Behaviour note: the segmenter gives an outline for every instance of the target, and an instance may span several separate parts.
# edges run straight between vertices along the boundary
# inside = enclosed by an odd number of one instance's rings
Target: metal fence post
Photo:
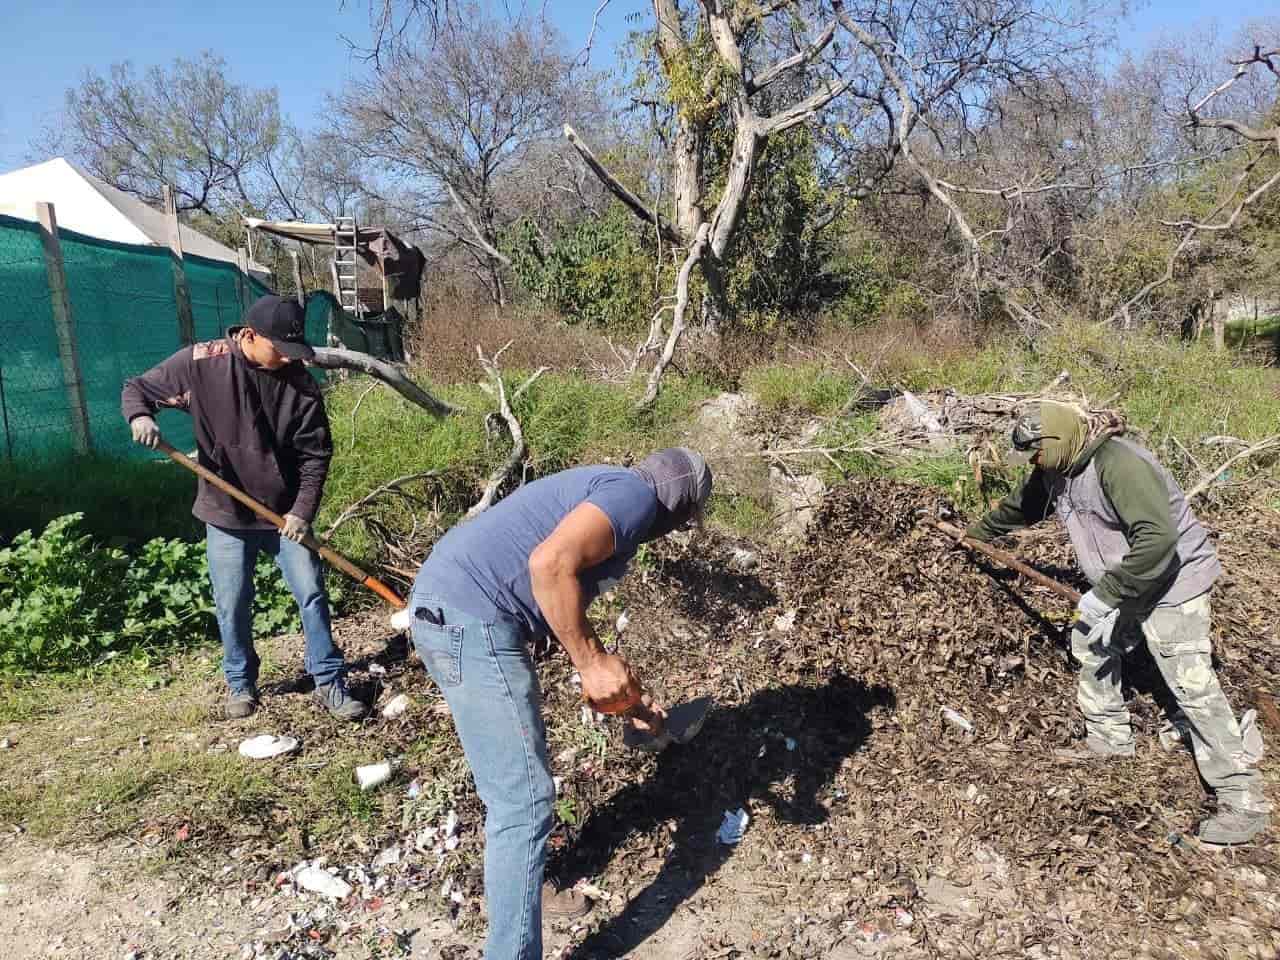
[[[39,222],[53,316],[71,423],[73,441],[77,454],[89,454],[92,446],[87,407],[63,259],[57,231],[56,217],[53,204],[37,201],[36,208]]]

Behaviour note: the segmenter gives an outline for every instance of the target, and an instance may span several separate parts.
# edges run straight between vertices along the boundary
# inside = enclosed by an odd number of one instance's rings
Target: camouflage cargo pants
[[[1193,749],[1199,773],[1222,801],[1247,810],[1269,811],[1258,771],[1243,762],[1240,726],[1220,686],[1211,661],[1211,613],[1208,593],[1178,606],[1130,611],[1123,608],[1099,637],[1088,644],[1079,632],[1073,632],[1072,653],[1082,666],[1078,681],[1078,701],[1090,734],[1120,747],[1132,743],[1132,731],[1121,688],[1121,659],[1139,640],[1134,626],[1139,624],[1152,656],[1190,726]]]

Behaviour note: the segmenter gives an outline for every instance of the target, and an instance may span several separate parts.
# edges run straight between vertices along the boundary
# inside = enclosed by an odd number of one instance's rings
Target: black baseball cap
[[[311,360],[314,356],[314,349],[306,342],[304,324],[305,312],[295,299],[268,294],[256,300],[243,315],[241,326],[251,328],[258,334],[267,338],[281,354],[292,360]]]

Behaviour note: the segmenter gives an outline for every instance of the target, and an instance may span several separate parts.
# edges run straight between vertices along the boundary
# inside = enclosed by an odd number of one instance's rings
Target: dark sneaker
[[[586,915],[592,908],[591,900],[575,888],[557,892],[553,884],[545,882],[542,889],[542,905],[544,914],[551,918],[560,919],[576,919]]]
[[[252,689],[232,690],[228,695],[225,704],[225,715],[227,719],[243,719],[249,717],[257,709],[259,702],[257,692]]]
[[[316,686],[313,696],[327,709],[330,714],[339,719],[354,721],[363,718],[367,712],[367,705],[351,697],[344,683],[338,682]]]
[[[1220,803],[1218,812],[1200,823],[1196,836],[1204,844],[1225,846],[1248,843],[1267,828],[1269,821],[1268,813],[1251,811]]]
[[[1055,750],[1055,757],[1065,760],[1078,761],[1095,761],[1101,759],[1115,759],[1130,758],[1135,755],[1135,742],[1131,739],[1125,744],[1117,744],[1097,736],[1089,734],[1083,743],[1072,748]]]

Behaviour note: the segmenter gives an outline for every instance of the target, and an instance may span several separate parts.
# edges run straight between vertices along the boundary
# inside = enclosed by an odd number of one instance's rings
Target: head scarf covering
[[[1084,453],[1109,437],[1124,433],[1126,429],[1124,418],[1115,412],[1102,410],[1088,411],[1075,404],[1049,400],[1041,400],[1030,405],[1018,419],[1014,431],[1015,444],[1038,438],[1039,466],[1044,469],[1057,472],[1068,472]]]
[[[694,513],[704,505],[710,494],[712,486],[712,473],[702,456],[689,448],[678,447],[665,449],[652,454],[632,468],[654,491],[659,504],[659,510],[649,533],[649,539],[655,539],[672,531],[692,517]]]

